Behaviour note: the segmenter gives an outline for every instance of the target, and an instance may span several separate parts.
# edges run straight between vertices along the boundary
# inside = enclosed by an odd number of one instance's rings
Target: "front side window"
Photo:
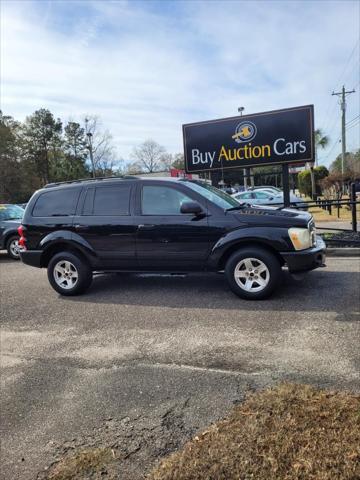
[[[70,188],[66,189],[62,188],[60,189],[42,193],[38,198],[33,209],[33,217],[66,216],[73,215],[75,214],[76,206],[80,191],[78,188]]]
[[[118,185],[112,186],[97,187],[95,190],[95,194],[93,204],[93,215],[106,216],[129,215],[130,193],[131,189],[131,185]],[[87,203],[85,200],[85,204],[87,207]]]
[[[235,198],[247,199],[250,199],[254,197],[252,192],[247,192],[242,194]]]
[[[181,192],[171,187],[165,186],[148,185],[143,187],[142,192],[141,206],[143,215],[181,215],[181,211],[180,211],[182,203],[193,200]]]
[[[269,194],[267,194],[263,192],[255,192],[255,197],[259,199],[267,199],[272,196]]]

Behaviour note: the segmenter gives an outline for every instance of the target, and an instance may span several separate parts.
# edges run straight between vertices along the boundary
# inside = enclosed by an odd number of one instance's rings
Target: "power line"
[[[357,116],[353,118],[353,119],[346,123],[346,126],[350,124],[355,120],[359,119],[360,117],[360,115],[357,115]]]
[[[360,121],[355,123],[349,127],[347,127],[347,130],[349,130],[356,126],[360,124]]]
[[[337,87],[341,80],[344,74],[351,59],[360,41],[360,40],[357,40],[357,41],[351,52],[349,57],[343,70],[335,85],[335,89]]]
[[[334,149],[341,141],[341,136],[339,136],[335,141],[332,146],[328,153],[327,153],[325,157],[319,159],[319,163],[325,163],[330,156],[334,150]],[[355,117],[350,121],[346,124],[346,130],[349,130],[356,126],[360,124],[360,115],[356,116],[358,117]],[[348,126],[348,125],[356,119],[358,119],[358,121],[355,121],[352,125]]]
[[[326,128],[324,125],[324,132],[326,133],[327,130],[332,118],[336,108],[336,104],[335,106],[334,104],[332,109],[332,104],[330,100],[328,106],[326,113],[324,117],[326,122]],[[336,88],[343,76],[346,70],[351,59],[355,52],[360,40],[358,40],[355,44],[346,62],[345,66],[342,71],[336,83],[335,84],[335,88]],[[355,67],[357,66],[355,63]]]
[[[325,158],[326,161],[330,155],[333,151],[336,145],[340,142],[341,138],[342,137],[338,137],[336,141],[334,143],[331,149],[328,153],[326,157]]]

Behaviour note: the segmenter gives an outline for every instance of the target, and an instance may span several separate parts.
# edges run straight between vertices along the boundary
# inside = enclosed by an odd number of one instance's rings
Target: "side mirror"
[[[181,208],[180,210],[182,214],[190,214],[199,215],[204,212],[200,204],[194,201],[189,201],[187,202],[182,203]]]

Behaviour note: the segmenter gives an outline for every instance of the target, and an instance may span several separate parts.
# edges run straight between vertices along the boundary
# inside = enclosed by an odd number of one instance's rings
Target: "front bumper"
[[[326,247],[325,243],[320,236],[316,236],[316,244],[313,248],[299,251],[289,252],[281,252],[280,254],[286,263],[290,272],[301,272],[306,271],[325,266],[326,253]]]
[[[42,251],[32,250],[28,251],[24,250],[26,251],[20,251],[20,256],[21,260],[23,263],[34,267],[41,268],[41,256],[43,252]]]

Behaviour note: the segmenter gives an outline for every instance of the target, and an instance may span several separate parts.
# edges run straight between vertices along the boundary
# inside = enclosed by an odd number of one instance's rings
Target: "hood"
[[[257,226],[286,227],[290,228],[294,226],[307,228],[308,222],[312,219],[312,215],[306,212],[295,210],[297,209],[285,208],[279,209],[278,207],[264,206],[250,205],[241,209],[230,212],[242,223],[244,222],[248,224],[256,224]]]

